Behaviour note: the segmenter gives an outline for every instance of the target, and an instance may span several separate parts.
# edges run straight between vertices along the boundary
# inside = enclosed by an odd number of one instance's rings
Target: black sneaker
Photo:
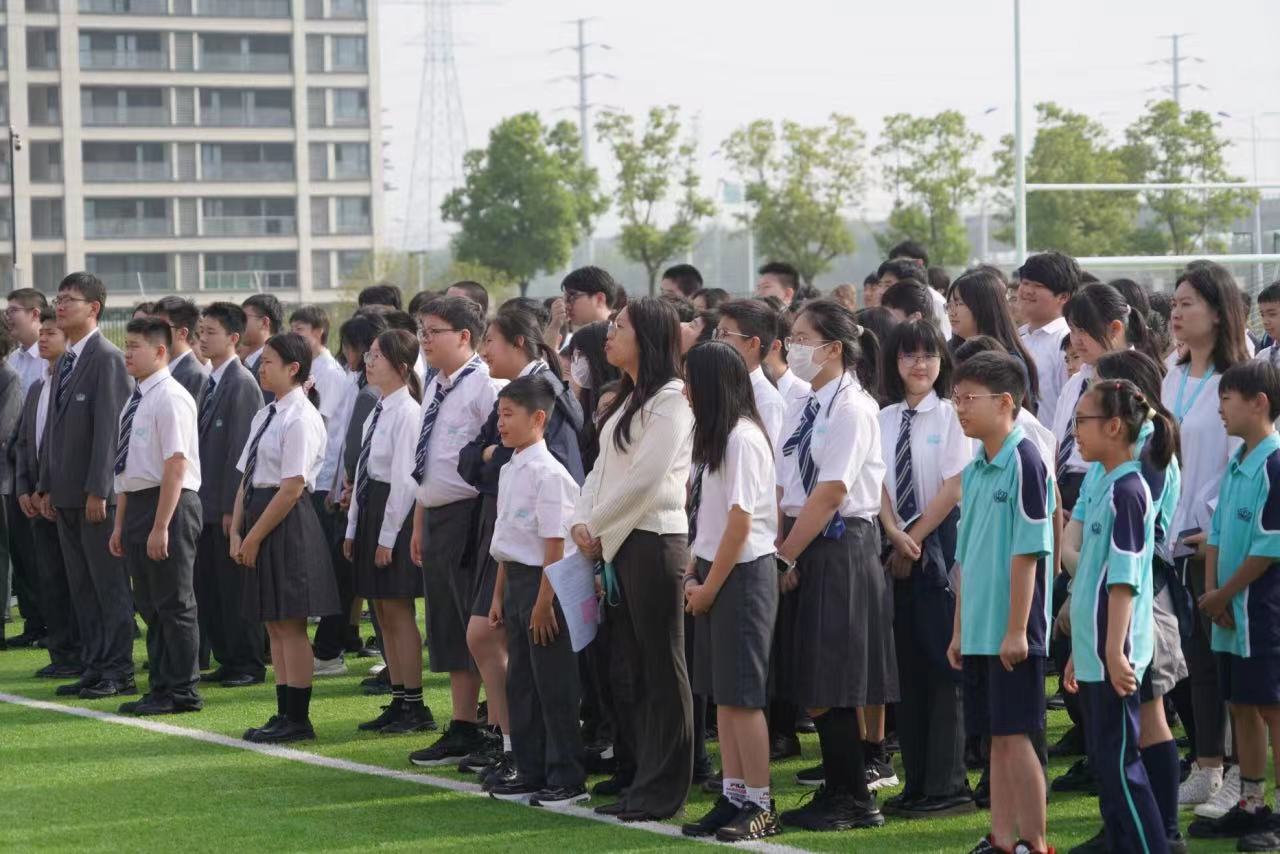
[[[631,775],[622,776],[616,773],[611,776],[595,784],[592,788],[592,794],[603,797],[616,797],[622,794],[630,785],[632,781]]]
[[[716,839],[723,842],[737,842],[757,840],[777,835],[781,832],[776,805],[771,801],[769,810],[762,808],[754,802],[748,801],[741,808],[732,820],[715,832]]]
[[[970,850],[969,854],[1000,854],[1001,849],[995,846],[991,835],[987,835],[980,840],[975,847]]]
[[[812,734],[816,734],[817,730],[816,725],[812,719],[808,714],[801,712],[797,717],[795,724],[795,729],[797,733]]]
[[[990,783],[990,773],[989,769],[984,769],[977,785],[974,790],[973,795],[976,805],[981,809],[989,809],[991,804]]]
[[[898,794],[885,800],[881,805],[881,812],[886,815],[897,815],[917,802],[927,800],[923,794],[904,790]]]
[[[737,816],[740,808],[722,794],[714,803],[710,811],[697,821],[683,824],[681,828],[683,835],[690,837],[707,837],[713,835]]]
[[[571,786],[546,787],[535,793],[529,800],[531,806],[555,809],[567,807],[577,803],[589,801],[590,797],[583,785]]]
[[[396,735],[428,731],[434,731],[438,728],[429,709],[424,704],[416,703],[412,705],[407,704],[402,707],[397,718],[383,727],[379,732],[384,735]]]
[[[824,832],[883,826],[884,817],[877,808],[873,798],[865,802],[859,802],[848,792],[830,790],[824,785],[815,791],[811,800],[799,808],[782,813],[781,820],[783,824],[805,830]]]
[[[825,775],[824,766],[820,764],[818,765],[798,772],[795,776],[796,782],[801,785],[813,787],[822,786],[825,782]]]
[[[1087,757],[1077,761],[1062,775],[1051,782],[1051,790],[1055,792],[1080,792],[1094,795],[1098,795],[1098,782],[1089,765]]]
[[[489,791],[490,797],[500,800],[528,803],[532,797],[543,790],[543,784],[517,777],[516,779],[493,786]]]
[[[1060,739],[1048,747],[1048,756],[1052,758],[1058,758],[1084,755],[1085,751],[1084,737],[1080,727],[1073,725],[1068,728]]]
[[[410,753],[409,760],[412,764],[425,767],[432,767],[457,764],[462,758],[484,745],[484,739],[477,724],[455,720],[450,722],[443,735],[432,746]]]
[[[873,792],[883,788],[891,788],[899,785],[900,781],[892,765],[881,759],[867,761],[865,769],[868,790]]]
[[[720,794],[723,790],[723,776],[722,772],[717,772],[706,779],[701,785],[702,790],[709,794]]]
[[[100,677],[90,674],[82,674],[77,681],[60,685],[55,690],[56,696],[79,696],[80,691],[100,681]]]
[[[1272,827],[1272,810],[1264,805],[1254,812],[1248,812],[1242,807],[1243,801],[1233,807],[1221,817],[1215,819],[1195,818],[1188,827],[1188,835],[1193,838],[1202,839],[1214,839],[1237,838],[1267,831]]]
[[[774,737],[771,742],[770,755],[770,762],[776,762],[801,755],[801,747],[799,739],[794,733],[789,735],[779,735]]]
[[[695,762],[691,781],[693,785],[700,786],[710,778],[713,772],[709,759],[706,759],[701,762]]]
[[[482,748],[462,758],[458,765],[458,771],[462,773],[479,773],[495,765],[503,755],[502,746],[500,742],[495,749],[493,745],[487,744]]]
[[[1110,854],[1111,850],[1108,844],[1106,834],[1105,828],[1098,831],[1095,835],[1083,843],[1074,847],[1069,850],[1068,854]]]
[[[1064,695],[1060,692],[1049,696],[1046,700],[1046,711],[1061,711],[1066,709],[1066,700]]]
[[[386,726],[394,721],[401,715],[402,701],[393,699],[392,703],[382,706],[383,712],[374,719],[357,724],[358,731],[373,732],[381,731]]]
[[[481,770],[478,775],[482,788],[486,792],[495,785],[513,780],[517,775],[513,753],[507,752],[501,755],[496,763]]]

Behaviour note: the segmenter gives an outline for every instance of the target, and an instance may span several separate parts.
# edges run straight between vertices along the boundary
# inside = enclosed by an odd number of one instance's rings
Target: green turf
[[[326,851],[363,850],[518,851],[544,845],[559,852],[667,849],[689,845],[672,838],[403,782],[297,763],[137,729],[0,703],[0,851],[111,851],[224,850]],[[412,772],[406,755],[436,736],[385,737],[358,733],[354,725],[377,714],[382,699],[360,696],[358,684],[371,660],[348,657],[349,675],[318,679],[311,711],[319,739],[300,748],[314,753]],[[891,820],[883,829],[840,834],[784,833],[777,842],[814,851],[935,852],[966,851],[988,829],[986,812],[928,821]],[[274,710],[274,690],[268,685],[242,689],[206,688],[204,712],[161,719],[177,725],[238,737],[246,727],[262,723]],[[1100,825],[1095,798],[1053,794],[1049,802],[1049,841],[1063,852],[1092,835]],[[48,658],[39,650],[0,651],[0,691],[53,701],[55,684],[31,676]],[[816,738],[805,736],[803,757],[772,767],[779,808],[791,808],[807,790],[794,783],[794,772],[817,762]],[[428,673],[426,699],[440,720],[448,716],[448,692],[444,677]],[[700,816],[714,799],[698,790],[689,800],[688,816]],[[114,712],[120,701],[76,701],[76,705]],[[1050,714],[1050,736],[1055,739],[1066,725],[1065,713]],[[1196,852],[1234,851],[1234,843],[1197,844]],[[1055,760],[1050,771],[1056,777],[1070,763]],[[431,774],[472,779],[454,772],[431,768]],[[134,655],[140,664],[146,654],[139,643]],[[145,673],[139,672],[139,686],[145,691]]]

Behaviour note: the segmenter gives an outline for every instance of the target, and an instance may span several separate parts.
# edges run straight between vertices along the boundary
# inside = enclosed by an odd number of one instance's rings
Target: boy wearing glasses
[[[991,832],[973,850],[979,852],[1045,852],[1045,781],[1036,746],[1042,744],[1045,724],[1045,662],[1048,652],[1050,574],[1053,552],[1054,486],[1039,450],[1015,422],[1027,386],[1020,363],[1007,354],[981,353],[965,361],[956,372],[954,398],[958,419],[966,435],[981,442],[981,449],[962,475],[962,505],[956,552],[956,607],[952,639],[946,654],[952,666],[964,674],[964,717],[968,736],[991,738]]]
[[[773,345],[777,329],[776,313],[763,301],[751,299],[739,299],[722,303],[719,307],[719,323],[712,337],[734,347],[744,359],[748,369],[756,407],[764,424],[769,442],[776,447],[786,412],[786,404],[781,394],[763,370],[762,361]]]
[[[567,317],[574,328],[599,321],[607,321],[618,303],[621,289],[606,270],[592,265],[573,270],[563,280],[561,286]]]
[[[423,567],[431,671],[449,673],[453,700],[452,719],[444,735],[429,747],[409,755],[414,765],[433,766],[458,763],[461,758],[488,746],[488,737],[477,722],[477,705],[481,680],[466,643],[466,628],[474,601],[479,492],[458,473],[460,451],[482,428],[494,406],[501,383],[491,378],[487,364],[475,353],[475,343],[481,339],[485,323],[479,305],[466,297],[440,296],[425,303],[418,312],[419,344],[429,366],[437,371],[424,388],[421,419],[415,451],[413,477],[418,486],[410,553],[414,563]]]

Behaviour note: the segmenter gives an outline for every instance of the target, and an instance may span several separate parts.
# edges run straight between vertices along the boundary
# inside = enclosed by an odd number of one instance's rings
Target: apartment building
[[[14,236],[20,284],[52,291],[67,270],[88,269],[106,283],[113,306],[176,292],[202,300],[240,297],[258,290],[273,292],[286,302],[335,300],[344,281],[367,273],[382,225],[382,184],[375,0],[0,0],[0,120],[23,138],[16,156],[0,141],[0,266],[6,288],[12,284]]]

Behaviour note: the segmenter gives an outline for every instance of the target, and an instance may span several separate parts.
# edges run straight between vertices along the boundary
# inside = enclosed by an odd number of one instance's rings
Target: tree
[[[588,233],[594,220],[607,208],[607,199],[597,195],[598,175],[582,160],[580,136],[572,123],[563,120],[548,130],[535,113],[522,113],[505,119],[491,131],[486,149],[469,150],[464,159],[464,185],[450,192],[441,206],[443,220],[462,226],[451,245],[456,260],[483,265],[518,283],[522,296],[537,273],[562,268],[568,263],[574,246]]]
[[[828,125],[808,127],[787,120],[776,126],[771,120],[758,120],[733,132],[720,149],[744,183],[744,198],[753,208],[753,215],[742,218],[754,232],[764,256],[790,262],[808,283],[827,270],[837,256],[854,252],[855,241],[843,215],[860,200],[863,189],[863,160],[865,136],[852,117],[833,113]]]
[[[712,201],[699,193],[700,178],[696,170],[696,143],[691,137],[682,141],[678,106],[652,107],[643,130],[637,138],[635,118],[627,114],[613,111],[603,112],[596,124],[598,136],[610,149],[618,168],[616,200],[622,223],[618,247],[623,256],[644,266],[648,277],[648,291],[651,296],[656,292],[657,276],[669,260],[692,248],[697,238],[697,222],[715,213]],[[660,210],[670,210],[670,224],[664,228],[660,224]]]
[[[1027,194],[1028,245],[1039,250],[1052,249],[1078,256],[1126,255],[1135,250],[1135,233],[1139,204],[1138,193],[1103,191],[1075,191],[1067,192],[1040,192]],[[1109,142],[1105,128],[1081,113],[1071,112],[1053,103],[1037,103],[1037,131],[1026,161],[1026,181],[1033,183],[1127,183],[1137,181],[1125,151]],[[996,155],[997,204],[1005,211],[995,237],[1007,243],[1013,243],[1014,137],[1006,134]]]
[[[1205,182],[1234,182],[1242,180],[1226,171],[1224,152],[1231,142],[1217,135],[1218,125],[1205,111],[1182,111],[1173,100],[1150,103],[1146,113],[1126,130],[1129,147],[1126,152],[1132,171],[1143,181],[1156,183]],[[1147,252],[1185,254],[1226,251],[1226,244],[1219,235],[1237,219],[1246,214],[1256,195],[1248,191],[1173,191],[1144,191],[1142,198],[1153,214],[1155,223],[1140,230],[1139,239]]]
[[[948,110],[933,116],[913,116],[902,113],[886,116],[881,143],[871,153],[882,160],[885,184],[895,195],[895,204],[884,233],[876,235],[877,242],[884,251],[905,239],[924,240],[934,264],[964,264],[968,262],[970,249],[960,209],[977,198],[981,184],[977,170],[970,165],[970,156],[983,140],[980,135],[969,130],[964,115]]]

